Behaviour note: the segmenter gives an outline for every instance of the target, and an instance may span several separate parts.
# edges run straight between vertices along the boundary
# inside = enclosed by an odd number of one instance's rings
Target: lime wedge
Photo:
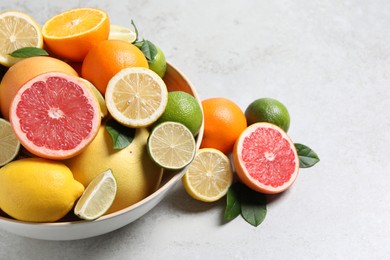
[[[5,120],[0,118],[0,148],[1,146],[0,153],[0,167],[6,164],[14,159],[18,154],[20,148],[20,144],[19,140],[16,136],[9,122]]]
[[[129,28],[128,28],[121,26],[116,25],[112,25],[111,24],[110,29],[109,39],[121,40],[126,41],[132,43],[137,39],[137,35],[136,32],[135,32]]]
[[[195,140],[193,135],[187,127],[180,123],[168,121],[160,124],[155,127],[148,138],[147,148],[150,156],[157,164],[166,169],[181,169],[188,165],[194,158],[196,150]]]
[[[75,206],[74,211],[75,215],[76,215],[82,219],[89,220],[93,220],[98,218],[104,214],[109,209],[113,202],[116,196],[117,186],[115,178],[112,173],[111,169],[109,169],[101,173],[94,178],[87,187]]]

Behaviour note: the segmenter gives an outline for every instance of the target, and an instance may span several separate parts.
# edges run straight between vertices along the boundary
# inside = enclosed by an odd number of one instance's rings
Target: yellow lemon
[[[76,200],[80,197],[84,190],[84,185],[74,180],[71,170],[61,162],[38,158],[27,158],[14,161],[9,163],[0,169],[0,208],[6,213],[16,219],[24,221],[37,222],[53,222],[58,220],[65,216],[72,208]]]
[[[147,152],[146,143],[150,132],[144,128],[140,128],[136,130],[134,138],[130,145],[125,148],[117,150],[113,149],[113,140],[103,124],[100,129],[97,135],[90,145],[80,154],[65,161],[73,173],[76,180],[80,181],[85,187],[100,173],[110,168],[116,180],[117,186],[116,196],[111,206],[106,213],[107,214],[120,210],[133,204],[143,199],[155,191],[159,186],[162,176],[162,169],[151,160]]]

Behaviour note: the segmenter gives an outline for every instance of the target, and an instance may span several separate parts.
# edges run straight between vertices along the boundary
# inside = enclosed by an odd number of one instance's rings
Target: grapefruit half
[[[93,94],[85,84],[77,77],[70,76],[66,74],[58,72],[50,72],[41,74],[24,84],[17,93],[10,107],[10,121],[13,128],[22,145],[29,151],[35,155],[45,158],[52,159],[64,159],[72,157],[81,152],[94,138],[98,132],[101,121],[99,105]]]
[[[286,133],[279,127],[269,123],[255,123],[248,127],[240,136],[236,141],[232,155],[233,163],[238,176],[242,182],[250,188],[256,191],[267,194],[274,194],[282,192],[289,188],[293,184],[297,177],[299,169],[299,159],[294,144]]]

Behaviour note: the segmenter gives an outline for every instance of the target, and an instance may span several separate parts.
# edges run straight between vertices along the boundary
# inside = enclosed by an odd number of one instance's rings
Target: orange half
[[[102,41],[108,39],[110,28],[109,15],[102,10],[94,8],[79,8],[77,9],[72,9],[59,14],[53,17],[44,24],[42,28],[43,39],[47,49],[60,58],[78,62],[82,61],[90,49]]]

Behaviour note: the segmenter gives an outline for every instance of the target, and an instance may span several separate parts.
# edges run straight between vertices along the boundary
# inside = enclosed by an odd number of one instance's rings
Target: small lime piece
[[[183,185],[188,194],[195,199],[206,202],[213,202],[218,200],[226,194],[233,181],[233,173],[231,164],[229,158],[219,150],[212,148],[203,148],[198,151],[195,157],[187,169],[182,179]]]
[[[183,91],[173,91],[168,93],[168,102],[164,112],[161,116],[156,122],[155,125],[163,122],[172,121],[177,122],[183,124],[191,131],[194,136],[198,133],[203,121],[203,116],[201,108],[199,104],[193,96]]]
[[[0,118],[0,167],[8,163],[14,159],[18,154],[20,147],[20,143],[13,130],[9,122],[5,120]]]
[[[153,61],[148,61],[149,67],[152,70],[157,73],[160,77],[164,77],[164,76],[166,72],[167,65],[165,56],[161,49],[160,48],[156,46],[157,50],[157,53],[153,59]]]
[[[252,102],[246,109],[245,114],[247,120],[248,126],[258,122],[266,122],[271,123],[280,127],[286,132],[288,131],[290,124],[290,116],[288,111],[286,107],[279,101],[275,99],[269,98],[261,98]]]
[[[155,127],[148,138],[147,146],[148,152],[151,157],[157,164],[166,169],[170,169],[174,170],[181,169],[188,165],[193,160],[196,150],[196,146],[194,137],[188,128],[182,124],[175,122],[164,122]]]
[[[132,43],[136,41],[137,37],[137,36],[136,32],[135,32],[129,28],[121,26],[115,25],[110,25],[110,31],[108,39],[121,40],[126,41]]]
[[[113,202],[115,198],[117,190],[117,184],[115,179],[110,168],[95,177],[89,184],[81,196],[76,205],[74,209],[74,214],[82,219],[89,220],[93,220],[98,218],[104,214],[109,209]]]

